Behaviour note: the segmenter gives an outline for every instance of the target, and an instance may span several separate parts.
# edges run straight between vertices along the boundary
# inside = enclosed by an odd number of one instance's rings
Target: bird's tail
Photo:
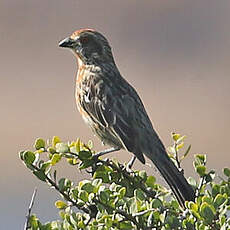
[[[152,161],[158,169],[172,190],[178,201],[182,207],[186,207],[184,205],[185,201],[194,201],[195,199],[195,193],[192,187],[188,183],[183,174],[184,173],[178,170],[178,169],[169,157],[165,150],[162,150],[160,154],[157,154],[153,157],[150,156],[154,156],[152,154],[149,156]]]

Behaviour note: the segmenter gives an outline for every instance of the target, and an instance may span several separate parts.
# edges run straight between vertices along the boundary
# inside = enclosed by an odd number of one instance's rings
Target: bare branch
[[[28,210],[28,212],[26,216],[26,222],[25,220],[24,230],[26,230],[30,228],[29,223],[30,218],[31,214],[32,208],[34,204],[35,197],[37,192],[37,188],[35,188],[31,198],[30,204]]]

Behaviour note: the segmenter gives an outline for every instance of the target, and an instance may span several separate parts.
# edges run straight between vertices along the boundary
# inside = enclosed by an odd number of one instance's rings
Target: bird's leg
[[[99,152],[92,156],[95,158],[97,158],[107,154],[113,152],[120,150],[120,148],[118,147],[112,147],[112,148],[104,150],[104,151]]]
[[[133,156],[131,160],[127,163],[127,169],[131,170],[132,167],[136,159],[136,156]]]

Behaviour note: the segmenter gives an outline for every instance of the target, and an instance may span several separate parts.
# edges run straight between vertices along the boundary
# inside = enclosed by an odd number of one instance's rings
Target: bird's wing
[[[144,126],[144,122],[142,117],[139,114],[143,116],[143,112],[140,112],[143,106],[140,100],[133,88],[131,88],[132,92],[130,92],[130,85],[124,84],[116,84],[111,86],[108,82],[102,81],[94,82],[96,81],[87,81],[87,87],[88,91],[85,91],[81,101],[81,105],[84,109],[91,117],[94,121],[112,132],[113,132],[113,135],[117,136],[123,144],[125,148],[135,154],[139,154],[141,156],[137,156],[143,163],[144,159],[140,149],[135,149],[140,147],[139,146],[135,146],[136,140],[140,134],[137,128],[139,126]]]

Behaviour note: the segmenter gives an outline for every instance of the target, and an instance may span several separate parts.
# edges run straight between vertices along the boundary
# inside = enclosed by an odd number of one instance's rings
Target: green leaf
[[[196,153],[195,158],[198,164],[202,164],[202,165],[206,163],[206,155],[204,154],[197,154]]]
[[[226,217],[225,216],[221,216],[221,220],[219,221],[221,221],[221,225],[224,225],[226,222]]]
[[[105,224],[107,228],[108,226],[109,230],[111,228],[113,223],[111,219],[111,217],[110,219],[109,217],[105,219]]]
[[[42,171],[33,171],[33,174],[40,180],[45,182],[46,180],[46,176],[44,172]]]
[[[102,182],[102,180],[100,179],[94,179],[92,183],[92,185],[98,188],[101,186]]]
[[[195,230],[194,225],[194,220],[191,218],[187,219],[189,218],[185,219],[184,219],[182,223],[184,228],[182,229],[191,230]]]
[[[147,178],[147,174],[146,171],[142,170],[140,171],[139,171],[138,175],[139,173],[139,177],[141,177],[145,182]]]
[[[198,212],[198,205],[195,203],[191,201],[188,203],[188,205],[189,209],[194,211],[197,212]]]
[[[200,165],[196,166],[196,172],[202,177],[205,175],[206,171],[206,167],[203,165]]]
[[[64,186],[69,189],[69,187],[70,189],[73,184],[73,182],[70,182],[72,181],[66,178],[64,182]]]
[[[52,139],[52,147],[55,148],[56,144],[61,142],[60,138],[58,136],[54,136]]]
[[[125,196],[126,192],[126,187],[122,187],[118,192],[120,200],[121,199]]]
[[[55,202],[55,206],[59,209],[64,209],[69,206],[64,202],[60,200],[59,200]]]
[[[77,186],[75,189],[72,189],[72,194],[74,199],[77,200],[78,198],[78,196],[79,190]]]
[[[153,199],[151,202],[151,207],[154,208],[159,208],[163,206],[163,204],[161,200],[159,199]]]
[[[160,213],[159,218],[162,223],[165,223],[165,219],[166,215],[165,214],[161,214]]]
[[[197,183],[195,179],[191,177],[189,177],[188,180],[189,184],[193,186],[193,187],[197,187]]]
[[[80,139],[77,139],[76,143],[75,141],[76,152],[79,153],[80,151],[81,143]]]
[[[93,164],[96,162],[92,159],[88,160],[84,160],[84,161],[80,163],[79,168],[80,170],[85,169],[93,165]]]
[[[213,184],[212,189],[212,196],[215,197],[220,191],[220,185],[218,184]]]
[[[215,213],[214,213],[212,208],[211,207],[208,203],[205,202],[201,204],[200,211],[201,216],[209,223],[211,223],[215,216]]]
[[[82,220],[80,221],[79,221],[77,225],[79,227],[76,229],[85,229],[86,226],[85,225],[83,220]]]
[[[129,211],[132,215],[133,214],[138,212],[138,209],[137,200],[133,197],[129,199],[127,205],[129,207]]]
[[[191,147],[191,145],[189,145],[186,151],[182,157],[181,157],[180,161],[181,161],[187,156],[190,151]]]
[[[42,165],[40,167],[40,168],[45,174],[48,170],[49,171],[50,168],[49,168],[51,164],[50,162],[46,162],[42,163]]]
[[[79,182],[79,189],[84,190],[88,193],[90,193],[94,192],[95,187],[92,185],[91,181],[87,180],[82,180],[84,181]]]
[[[45,148],[45,141],[43,139],[39,138],[35,140],[35,142],[34,146],[36,150],[38,150],[42,148]]]
[[[134,229],[132,223],[129,221],[122,221],[121,223],[120,221],[119,228],[119,229],[123,230],[127,230]]]
[[[99,196],[100,200],[104,203],[107,203],[109,200],[109,195],[108,190],[103,190],[105,191],[100,191]]]
[[[226,198],[221,194],[219,194],[215,197],[214,202],[214,207],[217,208],[221,206],[226,200]]]
[[[64,191],[65,189],[65,181],[66,179],[65,178],[61,178],[58,182],[58,186],[61,191]]]
[[[39,228],[38,224],[39,224],[38,218],[34,215],[31,215],[29,219],[29,222],[31,226],[31,229],[38,229]]]
[[[88,200],[88,193],[86,191],[83,190],[79,191],[78,197],[80,197],[78,198],[85,202],[89,201]]]
[[[92,153],[89,151],[80,151],[78,156],[80,160],[84,160],[88,159],[92,157]]]
[[[174,141],[176,141],[182,136],[180,134],[172,133],[172,137]]]
[[[170,205],[171,205],[172,208],[177,209],[180,207],[178,201],[174,200],[172,200]]]
[[[179,221],[176,216],[172,215],[167,215],[165,221],[171,228],[172,229],[178,229],[178,228],[180,225]]]
[[[75,158],[68,158],[67,161],[70,165],[76,165],[79,161]]]
[[[56,153],[56,152],[55,148],[51,147],[50,147],[46,150],[52,154]]]
[[[207,203],[211,205],[213,204],[213,201],[212,197],[208,196],[209,195],[204,195],[201,200],[202,200],[202,203],[206,202]]]
[[[69,148],[67,144],[63,143],[57,143],[56,146],[56,152],[61,153],[65,153],[69,152]]]
[[[154,176],[148,176],[146,182],[147,186],[153,188],[154,188],[156,179]]]
[[[57,163],[61,160],[61,155],[59,154],[53,154],[52,158],[51,159],[51,163],[50,161],[51,165],[55,165]]]
[[[146,196],[142,190],[138,188],[139,189],[135,189],[134,194],[135,197],[141,201],[145,200],[146,198]]]
[[[30,151],[25,151],[23,154],[23,159],[26,164],[30,165],[34,162],[35,158],[36,158],[34,153]]]
[[[184,144],[184,142],[182,142],[176,146],[177,151],[178,150],[182,148],[183,148]]]
[[[224,168],[224,171],[223,169],[224,174],[228,177],[230,177],[230,169],[228,168]]]
[[[93,176],[94,179],[99,178],[101,178],[103,183],[107,183],[111,181],[110,180],[108,173],[109,174],[110,171],[111,173],[111,169],[109,167],[102,165],[100,166],[99,166]]]

